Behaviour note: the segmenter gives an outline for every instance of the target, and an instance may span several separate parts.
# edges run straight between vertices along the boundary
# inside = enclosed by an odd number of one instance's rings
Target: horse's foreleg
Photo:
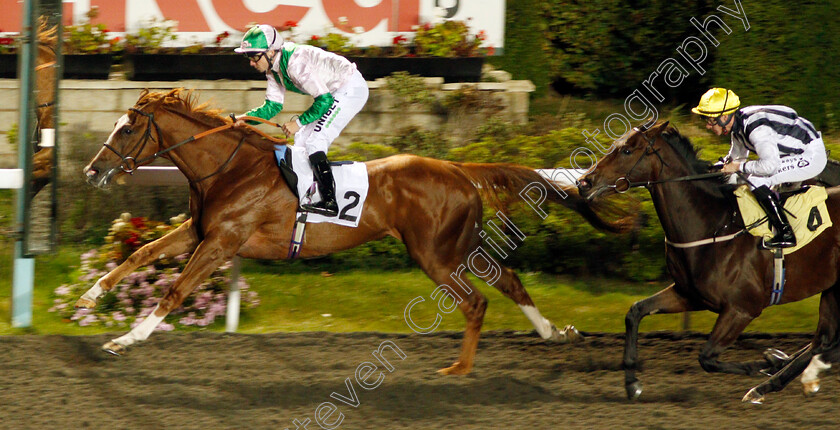
[[[718,359],[721,353],[732,344],[755,317],[735,308],[728,308],[721,312],[710,334],[709,338],[702,348],[698,358],[700,365],[706,372],[715,373],[714,372],[748,375],[755,374],[768,365],[768,359],[741,363],[739,362],[723,362]]]
[[[208,238],[201,242],[181,274],[148,317],[128,333],[103,345],[104,350],[116,355],[122,354],[127,347],[136,343],[147,339],[157,325],[172,311],[178,308],[184,300],[202,281],[208,277],[227,259],[234,255],[237,248],[232,240],[224,244],[222,240]]]
[[[642,300],[632,305],[625,318],[626,331],[623,364],[625,371],[625,388],[628,398],[632,400],[638,398],[642,391],[642,384],[636,377],[638,353],[638,330],[640,322],[645,316],[655,313],[672,313],[696,310],[685,297],[679,294],[672,285],[652,296]]]
[[[191,218],[170,233],[142,247],[135,252],[116,268],[101,278],[85,293],[76,301],[75,308],[94,308],[97,300],[124,278],[138,268],[164,257],[170,257],[193,251],[198,243],[198,237],[193,227]]]

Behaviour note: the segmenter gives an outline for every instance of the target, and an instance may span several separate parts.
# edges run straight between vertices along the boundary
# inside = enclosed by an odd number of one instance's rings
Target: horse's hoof
[[[91,309],[95,308],[96,304],[97,303],[93,301],[85,298],[79,298],[75,304],[74,307],[77,309]]]
[[[102,350],[106,352],[116,356],[120,356],[124,354],[127,348],[112,341],[109,341],[102,346]]]
[[[770,365],[775,367],[783,364],[790,359],[790,356],[782,351],[775,348],[767,348],[763,353],[764,358]]]
[[[811,381],[806,382],[802,382],[803,386],[803,389],[805,396],[812,396],[818,393],[820,386],[820,379],[816,379]]]
[[[627,398],[630,400],[634,400],[638,399],[642,392],[642,385],[640,381],[637,380],[624,386],[627,394]]]
[[[759,394],[757,388],[753,388],[742,398],[742,402],[749,402],[753,404],[762,404],[765,400],[764,395]]]
[[[452,366],[445,368],[440,369],[436,372],[443,375],[465,375],[471,372],[471,367],[466,366],[462,365],[460,361],[456,361]]]
[[[552,334],[549,339],[556,342],[565,344],[566,343],[579,343],[584,341],[585,337],[572,325],[568,325],[561,331],[552,324]]]

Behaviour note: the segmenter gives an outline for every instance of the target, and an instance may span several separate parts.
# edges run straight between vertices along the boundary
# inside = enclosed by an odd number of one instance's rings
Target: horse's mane
[[[708,173],[711,162],[698,158],[696,150],[688,138],[680,134],[678,130],[673,126],[669,126],[661,135],[664,140],[680,155],[684,158],[692,174],[697,174]]]
[[[684,136],[673,126],[669,126],[661,133],[661,137],[674,149],[677,154],[684,158],[689,169],[690,175],[709,173],[709,169],[713,163],[698,158],[698,152],[688,138]],[[715,179],[696,181],[701,188],[705,189],[715,195],[720,196],[724,195],[720,182]]]
[[[148,107],[152,110],[162,108],[188,116],[212,128],[230,124],[234,121],[229,117],[224,115],[222,109],[211,108],[209,103],[199,103],[197,94],[192,89],[177,88],[169,91],[152,92],[147,89],[143,90],[135,106],[142,110]],[[251,130],[244,128],[238,130],[246,136],[245,142],[262,151],[274,152],[274,144]]]
[[[140,108],[155,105],[155,107],[163,107],[192,116],[201,121],[216,126],[231,123],[231,119],[222,115],[222,110],[211,108],[209,103],[198,103],[198,97],[193,90],[189,90],[182,88],[177,88],[169,91],[153,92],[146,90],[141,93],[140,97],[136,105]]]

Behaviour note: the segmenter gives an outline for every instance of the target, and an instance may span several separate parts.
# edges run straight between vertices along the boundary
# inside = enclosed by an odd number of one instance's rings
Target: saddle
[[[352,227],[358,226],[359,221],[368,192],[369,184],[366,164],[349,161],[331,162],[336,184],[336,198],[339,208],[339,216],[329,217],[313,213],[307,213],[306,222],[311,223],[327,222]],[[299,205],[313,201],[317,201],[320,197],[318,193],[313,174],[305,149],[288,146],[282,158],[277,160],[281,176],[291,191],[298,199]]]
[[[790,191],[786,191],[781,194],[780,199],[788,216],[787,217],[794,231],[797,241],[797,246],[784,249],[784,254],[789,254],[805,246],[829,227],[833,225],[826,206],[827,193],[823,187],[817,186],[807,186]],[[760,206],[750,191],[747,185],[742,185],[733,190],[747,231],[753,236],[771,238],[773,234],[768,224],[765,212]]]

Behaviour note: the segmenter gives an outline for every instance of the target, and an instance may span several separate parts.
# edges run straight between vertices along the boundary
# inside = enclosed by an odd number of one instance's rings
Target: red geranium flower
[[[312,35],[311,38],[311,40],[316,41],[320,39],[320,37],[316,35]]]
[[[142,217],[135,217],[130,219],[130,221],[134,227],[140,229],[145,227],[145,223]]]
[[[284,23],[284,27],[293,28],[298,26],[298,24],[297,22],[292,20],[289,20]]]
[[[140,241],[139,242],[140,235],[134,232],[132,232],[129,238],[128,238],[123,242],[130,246],[135,246],[139,245]]]

